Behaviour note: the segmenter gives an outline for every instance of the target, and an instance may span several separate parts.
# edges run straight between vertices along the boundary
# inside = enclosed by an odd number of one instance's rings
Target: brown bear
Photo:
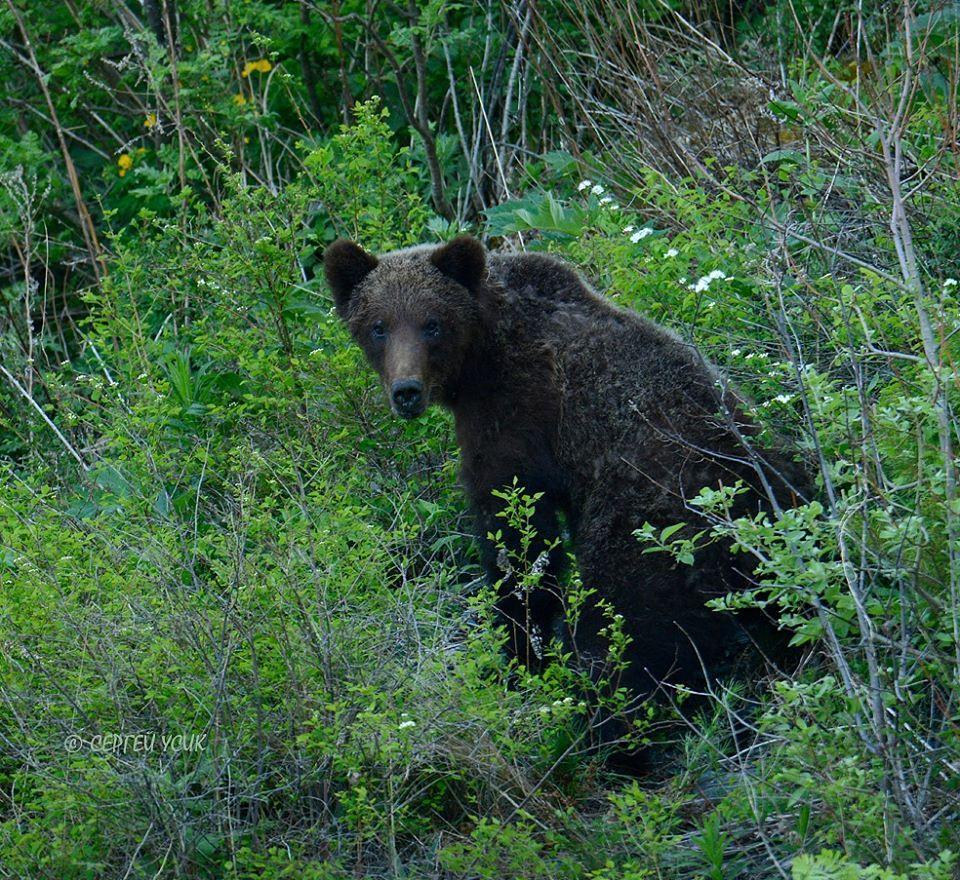
[[[382,379],[392,410],[403,418],[416,418],[433,402],[452,410],[462,457],[462,478],[474,512],[488,576],[500,586],[498,609],[509,630],[509,649],[526,663],[537,663],[544,640],[556,638],[583,663],[601,663],[607,647],[602,631],[610,615],[589,603],[570,633],[558,584],[566,553],[560,536],[565,525],[584,585],[619,613],[630,642],[624,683],[641,697],[664,683],[701,684],[705,673],[722,672],[764,624],[758,614],[734,616],[709,610],[704,602],[750,585],[750,560],[717,541],[697,550],[694,565],[680,564],[665,552],[647,553],[634,532],[649,521],[658,530],[682,521],[686,534],[705,528],[705,519],[688,501],[702,488],[743,483],[749,490],[736,498],[733,514],[775,509],[803,494],[801,472],[785,454],[755,447],[756,426],[745,416],[743,403],[690,343],[594,292],[576,271],[556,258],[538,254],[488,254],[478,240],[464,235],[441,246],[420,246],[375,257],[346,239],[333,242],[323,254],[324,269],[338,312]],[[532,522],[537,534],[526,561],[544,572],[538,589],[521,596],[487,535],[500,530],[511,553],[519,553],[521,541],[498,515],[504,502],[494,494],[516,478],[529,494],[542,493]]]

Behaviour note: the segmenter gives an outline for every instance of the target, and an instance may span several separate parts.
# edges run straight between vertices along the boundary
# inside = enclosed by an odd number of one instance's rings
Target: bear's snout
[[[391,400],[395,412],[403,418],[414,418],[422,414],[426,407],[423,383],[417,379],[403,379],[394,382],[391,387]]]

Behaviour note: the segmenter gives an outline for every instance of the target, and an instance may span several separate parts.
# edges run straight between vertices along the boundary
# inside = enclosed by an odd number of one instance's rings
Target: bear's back
[[[561,418],[558,434],[558,454],[577,485],[602,485],[631,499],[631,505],[651,515],[655,508],[684,509],[679,481],[697,489],[723,475],[726,482],[753,476],[751,467],[734,463],[745,453],[729,427],[731,419],[741,424],[745,435],[753,430],[744,420],[741,401],[694,346],[657,324],[593,291],[574,269],[551,257],[529,254],[510,256],[490,255],[489,278],[501,290],[504,325],[515,346],[548,348],[554,357]]]
[[[596,320],[611,310],[605,300],[591,290],[575,270],[556,258],[541,254],[527,254],[511,255],[491,254],[488,263],[489,280],[502,292],[507,319],[514,321],[531,318],[537,326],[546,327],[541,322],[560,316],[569,321]]]
[[[490,255],[489,278],[501,291],[504,325],[518,341],[548,346],[553,352],[563,380],[563,395],[568,405],[584,405],[602,419],[604,413],[622,421],[621,407],[633,412],[667,408],[677,411],[693,397],[698,408],[720,402],[716,392],[718,375],[693,346],[634,311],[622,307],[592,289],[575,270],[555,258],[538,254]],[[604,406],[596,405],[601,396]]]
[[[522,323],[526,332],[548,343],[571,344],[574,351],[585,345],[590,355],[601,349],[609,355],[627,347],[634,363],[652,358],[658,363],[677,358],[688,371],[693,365],[710,372],[692,345],[634,311],[621,307],[607,297],[594,291],[578,272],[565,263],[553,257],[540,254],[491,255],[489,262],[489,278],[500,291],[503,297],[504,321],[512,326]]]

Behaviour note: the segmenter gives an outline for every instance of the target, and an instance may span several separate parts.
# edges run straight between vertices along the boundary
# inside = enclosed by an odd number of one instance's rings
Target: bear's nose
[[[394,406],[400,415],[409,416],[417,415],[421,409],[423,397],[423,383],[416,379],[403,379],[392,383],[391,394]]]

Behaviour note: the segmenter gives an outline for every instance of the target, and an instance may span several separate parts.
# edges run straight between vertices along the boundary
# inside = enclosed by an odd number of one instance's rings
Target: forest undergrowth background
[[[960,239],[960,3],[844,0],[499,0],[386,4],[369,0],[72,0],[49,4],[3,0],[0,11],[0,878],[81,878],[793,878],[797,880],[946,880],[957,875],[960,850],[960,497],[957,484]],[[659,757],[646,777],[620,778],[587,746],[592,719],[577,675],[559,662],[538,675],[507,666],[463,511],[451,419],[438,410],[411,424],[392,418],[317,273],[317,250],[342,234],[376,252],[464,232],[481,235],[490,247],[555,253],[575,263],[603,292],[694,341],[750,398],[756,419],[795,444],[816,477],[816,499],[777,516],[731,520],[723,493],[701,494],[701,508],[757,570],[755,590],[724,603],[774,605],[806,658],[799,668],[716,688],[695,720],[678,721],[664,705],[639,713],[632,734]],[[637,537],[685,564],[691,550],[665,533]],[[524,523],[531,500],[514,489],[509,514]]]

